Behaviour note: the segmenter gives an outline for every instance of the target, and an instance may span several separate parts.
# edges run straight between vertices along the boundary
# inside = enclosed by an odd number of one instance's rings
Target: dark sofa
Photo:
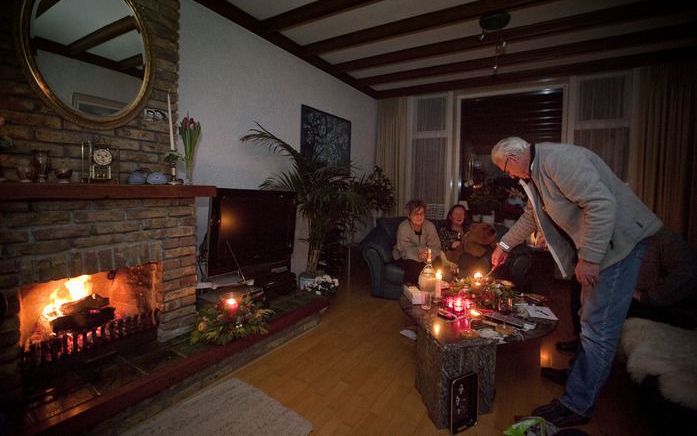
[[[360,247],[363,257],[369,268],[371,279],[372,296],[398,300],[403,291],[403,285],[404,271],[393,262],[392,250],[396,242],[396,235],[398,226],[406,217],[386,217],[376,219],[376,225],[360,243]],[[525,247],[517,247],[511,253],[505,265],[495,272],[496,278],[507,279],[518,285],[524,282],[525,275],[531,267],[531,251]],[[498,239],[504,234],[507,228],[499,224],[495,224]],[[433,221],[437,228],[443,221]]]

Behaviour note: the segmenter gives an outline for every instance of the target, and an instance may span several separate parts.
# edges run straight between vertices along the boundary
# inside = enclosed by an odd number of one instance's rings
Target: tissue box
[[[410,286],[404,285],[403,292],[407,299],[413,304],[423,304],[424,300],[424,293],[415,286]]]

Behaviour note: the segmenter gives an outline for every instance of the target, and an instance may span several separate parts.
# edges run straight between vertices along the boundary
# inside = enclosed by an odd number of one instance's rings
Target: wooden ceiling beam
[[[336,71],[333,65],[316,56],[306,56],[302,54],[301,46],[281,34],[277,32],[271,33],[263,33],[260,21],[225,0],[194,0],[198,3],[252,32],[292,54],[304,60],[312,65],[329,74],[369,96],[375,98],[377,94],[372,88],[365,86],[349,75],[343,72]]]
[[[280,31],[284,29],[291,28],[309,22],[324,18],[372,3],[383,0],[319,0],[260,21],[264,33],[268,33]]]
[[[41,0],[38,6],[37,6],[35,18],[37,18],[47,11],[59,2],[61,0]]]
[[[367,85],[374,85],[420,78],[492,68],[495,62],[501,67],[525,63],[537,62],[576,55],[617,49],[690,37],[697,38],[695,31],[697,27],[697,20],[689,23],[625,34],[532,50],[500,55],[497,60],[494,56],[415,69],[380,75],[364,77],[358,80]]]
[[[143,54],[138,54],[133,56],[123,59],[117,63],[118,67],[121,71],[143,66],[144,62],[143,61]]]
[[[143,71],[136,68],[132,68],[123,70],[119,68],[119,63],[103,57],[86,52],[79,53],[76,55],[72,55],[68,47],[59,43],[38,37],[34,37],[31,42],[32,50],[38,49],[67,57],[88,63],[119,72],[141,79],[143,79]]]
[[[473,2],[412,17],[357,31],[302,46],[304,55],[316,55],[394,37],[401,35],[443,26],[460,21],[477,18],[486,13],[504,10],[510,10],[535,4],[548,2],[554,0],[479,0]]]
[[[126,16],[99,29],[87,35],[68,45],[68,48],[72,56],[85,52],[91,48],[95,47],[122,35],[134,30],[139,30],[134,16]]]
[[[384,90],[378,92],[378,98],[382,99],[391,97],[415,95],[461,89],[490,86],[498,86],[531,81],[542,83],[565,78],[571,75],[587,74],[608,71],[628,69],[644,65],[655,64],[683,59],[692,59],[697,58],[697,45],[693,46],[677,48],[599,60],[507,73],[450,81]]]
[[[694,6],[684,2],[658,2],[650,0],[566,17],[525,26],[516,27],[504,30],[503,37],[509,42],[526,40],[558,33],[590,28],[682,12],[689,10],[694,10]],[[482,42],[477,34],[469,37],[460,38],[376,55],[335,64],[336,70],[347,72],[418,59],[439,56],[474,48],[492,46],[495,42]]]

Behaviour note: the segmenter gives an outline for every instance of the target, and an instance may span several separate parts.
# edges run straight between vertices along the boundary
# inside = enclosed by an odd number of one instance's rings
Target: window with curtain
[[[575,114],[573,121],[573,143],[589,148],[602,158],[620,179],[627,181],[628,171],[630,128],[630,94],[631,78],[626,72],[607,76],[595,77],[582,77],[576,79]]]
[[[423,199],[428,204],[427,219],[442,219],[445,213],[447,196],[446,187],[447,167],[448,169],[449,119],[448,115],[449,101],[448,95],[441,95],[437,96],[412,97],[411,150],[411,197]]]

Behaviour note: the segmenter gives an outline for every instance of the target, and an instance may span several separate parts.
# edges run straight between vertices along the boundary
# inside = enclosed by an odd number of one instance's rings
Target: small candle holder
[[[173,185],[177,185],[184,184],[182,180],[177,178],[177,173],[176,162],[171,162],[170,165],[170,172],[171,178],[168,184]]]

